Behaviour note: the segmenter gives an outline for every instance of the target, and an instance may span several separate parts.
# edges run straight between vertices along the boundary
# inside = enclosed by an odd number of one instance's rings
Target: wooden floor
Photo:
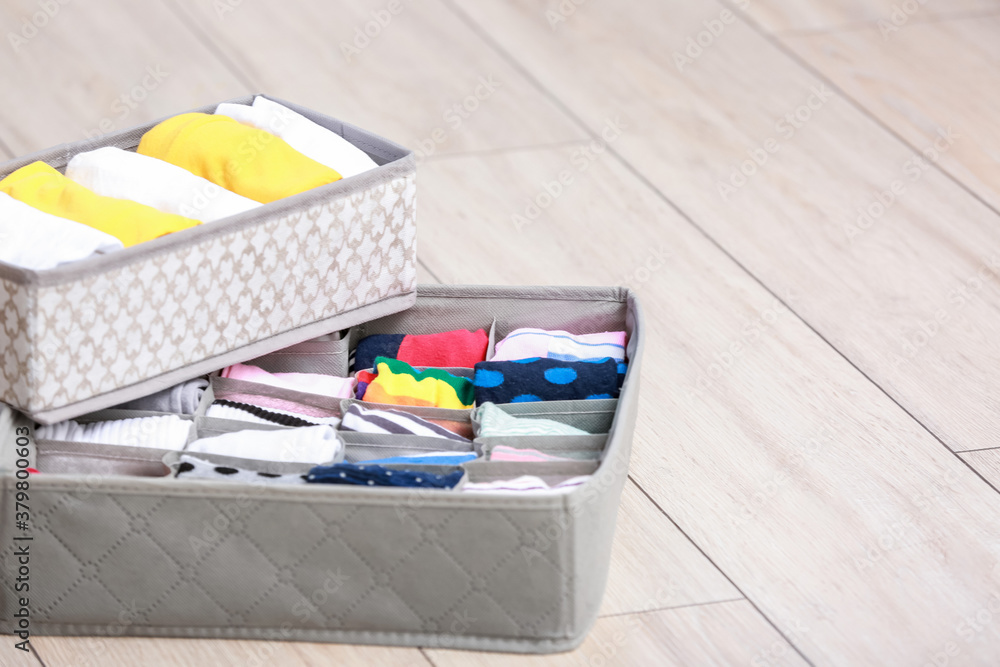
[[[627,284],[644,298],[650,327],[639,424],[602,617],[579,651],[543,657],[335,645],[155,639],[36,638],[31,656],[0,646],[3,665],[569,665],[1000,665],[1000,101],[1000,0],[707,0],[544,0],[281,0],[116,0],[63,4],[35,35],[22,21],[40,10],[36,0],[1,0],[2,31],[32,35],[0,47],[0,155],[13,156],[252,91],[267,92],[354,122],[420,150],[420,252],[422,280],[452,283]]]

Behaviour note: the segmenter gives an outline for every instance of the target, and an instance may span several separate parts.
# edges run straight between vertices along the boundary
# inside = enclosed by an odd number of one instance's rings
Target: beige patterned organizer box
[[[554,484],[579,475],[591,475],[584,484],[566,489],[525,493],[313,484],[279,485],[127,475],[121,472],[85,473],[77,461],[62,473],[44,473],[30,476],[31,537],[30,630],[33,635],[164,636],[314,641],[463,648],[540,653],[567,650],[580,644],[597,617],[607,580],[619,498],[626,479],[637,413],[643,331],[641,312],[632,292],[620,288],[443,286],[420,285],[415,307],[351,327],[349,341],[380,333],[428,333],[495,326],[498,338],[524,326],[575,332],[626,331],[628,367],[619,398],[517,403],[498,406],[512,415],[560,420],[589,434],[567,436],[521,436],[519,446],[564,453],[566,445],[589,450],[585,460],[534,462],[475,460],[464,464],[467,484],[535,474]],[[0,544],[11,545],[27,532],[15,524],[13,454],[0,458],[0,510]],[[415,436],[388,435],[366,442],[341,431],[350,461],[368,445],[381,443],[386,456],[417,452]],[[16,630],[21,602],[10,590],[0,590],[0,632]],[[0,454],[15,442],[16,421],[0,407]],[[12,547],[0,551],[0,578],[12,581],[19,566]],[[165,452],[146,450],[146,461],[157,464]],[[424,407],[423,415],[463,412]],[[467,442],[478,451],[498,442]],[[40,458],[49,446],[36,442]]]
[[[364,149],[380,167],[237,215],[111,253],[43,271],[26,270],[0,262],[0,349],[0,399],[44,423],[59,421],[145,395],[218,368],[409,307],[414,303],[416,278],[415,217],[415,160],[409,150],[355,127],[289,103],[276,100]],[[75,154],[109,145],[133,151],[152,123],[129,130],[51,149],[0,165],[0,178],[38,159],[62,171]],[[254,96],[229,101],[249,105]],[[212,113],[216,105],[195,110]]]

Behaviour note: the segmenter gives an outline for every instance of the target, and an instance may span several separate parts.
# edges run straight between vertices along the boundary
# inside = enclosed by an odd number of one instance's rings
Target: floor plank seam
[[[861,20],[823,28],[793,28],[771,31],[765,29],[768,34],[781,38],[788,37],[803,37],[827,35],[858,31],[869,28],[876,29],[880,20],[890,20],[888,15],[868,20]],[[928,16],[908,15],[907,25],[920,25],[1000,15],[1000,10],[994,9],[980,9],[952,13],[934,14]],[[748,23],[751,19],[746,12],[734,7],[734,12],[738,12],[741,18]]]
[[[716,600],[661,607],[652,609],[622,612],[600,615],[599,619],[656,613],[666,611],[670,611],[728,603],[737,602],[744,602],[749,601],[744,597],[738,597],[721,600]]]
[[[799,55],[777,36],[769,32],[750,16],[741,15],[748,27],[774,46],[793,62],[827,86],[886,133],[896,139],[901,145],[917,154],[921,154],[921,149],[916,147],[889,125],[881,120],[856,98],[849,94],[821,71]],[[1000,218],[1000,211],[956,176],[942,166],[939,161],[931,161],[930,166],[960,188],[993,213]],[[731,0],[718,0],[728,9],[735,12],[739,11]]]
[[[428,653],[425,647],[419,647],[418,649],[420,653],[429,664],[433,667],[437,667],[436,664]]]
[[[977,452],[990,451],[1000,451],[1000,447],[984,447],[986,448],[981,448],[962,450],[955,450],[955,454],[960,454]]]
[[[260,92],[250,75],[244,71],[209,37],[185,11],[178,6],[174,0],[161,0],[165,5],[208,51],[212,53],[225,68],[242,84],[246,87],[247,91],[255,93]]]
[[[426,158],[428,162],[465,157],[495,155],[537,151],[585,145],[591,141],[588,137],[544,144],[537,144],[521,146],[512,146],[478,150],[434,154]]]
[[[917,418],[894,397],[829,340],[717,240],[616,150],[615,146],[607,145],[606,152],[617,159],[623,166],[677,213],[754,281],[786,308],[804,325],[939,443],[960,462],[996,492],[1000,493],[999,489],[962,457],[925,424]],[[593,138],[597,138],[583,120],[499,44],[484,30],[450,0],[441,0],[500,55],[504,58],[544,95],[548,97],[563,113]],[[767,33],[755,21],[747,20],[747,25],[765,39],[777,46],[783,54],[829,85],[863,114],[911,150],[916,150],[901,137],[872,116],[869,112],[781,43]],[[940,172],[959,185],[1000,217],[997,211],[946,172]],[[718,0],[727,7],[736,12],[729,0]]]
[[[715,561],[666,511],[629,472],[628,478],[677,530],[681,532],[684,536],[701,554],[737,591],[757,612],[806,663],[814,667],[815,665],[804,653],[762,610],[757,604]]]
[[[431,276],[438,284],[442,284],[443,282],[440,278],[437,273],[428,266],[426,262],[418,257],[417,261],[418,265],[422,266]]]
[[[33,643],[29,642],[29,647],[31,652],[35,658],[42,667],[47,667],[46,663],[41,657],[37,649]]]
[[[0,151],[2,151],[12,159],[16,157],[18,153],[15,153],[7,142],[0,135]]]

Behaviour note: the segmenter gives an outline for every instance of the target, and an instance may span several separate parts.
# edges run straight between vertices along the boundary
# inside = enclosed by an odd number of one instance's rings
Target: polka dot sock
[[[612,358],[590,361],[563,361],[555,359],[540,358],[514,361],[482,362],[476,364],[474,380],[476,404],[481,405],[487,402],[499,403],[616,398],[619,394],[617,362]]]
[[[186,479],[201,479],[215,481],[229,481],[256,484],[306,484],[305,475],[300,473],[288,474],[274,474],[220,465],[189,455],[181,455],[178,462],[171,465],[175,478]]]
[[[425,472],[389,469],[381,465],[340,463],[332,466],[317,466],[311,469],[305,479],[309,483],[366,486],[382,486],[436,488],[454,488],[461,480],[465,472],[460,470],[444,475],[433,474]]]

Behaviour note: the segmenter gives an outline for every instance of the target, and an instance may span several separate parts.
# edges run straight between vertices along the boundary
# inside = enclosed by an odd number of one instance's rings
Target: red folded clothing
[[[487,334],[482,328],[474,332],[466,330],[458,330],[440,333],[418,335],[384,334],[371,335],[360,340],[355,353],[355,370],[372,368],[376,357],[383,356],[403,361],[413,366],[424,367],[459,367],[472,368],[477,363],[485,360],[489,340]]]

